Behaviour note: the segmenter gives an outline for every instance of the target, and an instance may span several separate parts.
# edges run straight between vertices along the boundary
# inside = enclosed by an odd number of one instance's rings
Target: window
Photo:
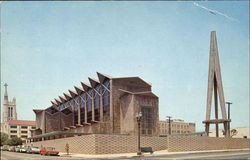
[[[22,135],[21,138],[27,138],[27,136],[26,135]]]
[[[104,81],[103,84],[103,88],[102,92],[103,96],[102,99],[103,97],[103,115],[107,118],[109,118],[110,112],[110,90],[109,92],[110,86],[110,82],[108,79]]]
[[[107,79],[103,82],[103,93],[102,91],[103,95],[103,115],[108,119],[109,119],[110,111],[110,90],[109,92],[110,86],[110,81],[111,80]]]
[[[17,128],[17,126],[10,126],[10,128]]]
[[[91,90],[88,91],[87,102],[87,121],[89,124],[92,120],[92,97],[93,91]]]
[[[37,128],[33,126],[32,129],[36,129]]]
[[[47,113],[53,114],[57,112],[57,111],[54,107],[50,107],[45,110]]]
[[[21,133],[27,133],[27,131],[21,131]]]
[[[95,116],[95,120],[98,121],[100,120],[100,99],[101,89],[101,85],[99,84],[95,87],[94,94],[94,102]]]
[[[84,94],[81,94],[80,109],[81,121],[80,119],[82,125],[85,121],[85,107],[86,97],[86,93],[82,93]]]
[[[80,97],[79,96],[69,102],[72,107],[74,116],[74,125],[78,124],[78,105],[80,101]]]
[[[151,107],[146,107],[142,106],[141,108],[142,114],[142,127],[145,131],[145,134],[152,134],[153,124],[152,109]]]
[[[25,126],[21,126],[22,129],[27,129],[29,127]]]
[[[10,138],[18,137],[16,135],[10,135]]]
[[[17,133],[17,131],[15,130],[11,130],[10,133]]]

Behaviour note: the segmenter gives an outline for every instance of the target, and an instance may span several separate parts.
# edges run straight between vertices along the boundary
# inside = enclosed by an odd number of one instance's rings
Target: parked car
[[[2,151],[9,151],[9,146],[5,145],[2,147]]]
[[[20,152],[20,146],[16,146],[15,148],[15,152]]]
[[[55,148],[51,147],[47,147],[46,149],[45,147],[41,149],[40,152],[41,155],[54,155],[55,156],[59,154],[59,151],[56,151]]]
[[[27,151],[26,147],[22,146],[21,148],[20,146],[20,152],[22,153],[26,153]]]
[[[37,147],[33,147],[35,146],[31,147],[29,146],[27,149],[27,153],[35,154],[39,154],[40,153],[40,149]]]
[[[14,146],[10,146],[9,149],[10,152],[15,152],[15,147]]]

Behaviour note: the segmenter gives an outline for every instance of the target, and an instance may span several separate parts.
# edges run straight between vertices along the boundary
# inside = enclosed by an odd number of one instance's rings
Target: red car
[[[40,150],[40,154],[43,155],[54,155],[55,156],[59,154],[59,151],[56,151],[55,148],[51,147],[46,147],[48,148],[43,148]]]

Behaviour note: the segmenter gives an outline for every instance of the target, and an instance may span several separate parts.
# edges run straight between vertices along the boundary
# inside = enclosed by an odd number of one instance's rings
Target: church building
[[[104,74],[97,72],[98,80],[89,77],[89,84],[81,82],[81,87],[75,85],[73,90],[69,90],[63,93],[51,101],[51,106],[45,109],[34,109],[36,116],[36,129],[33,133],[33,140],[45,140],[51,138],[63,138],[67,134],[115,134],[138,135],[138,125],[136,115],[140,112],[142,113],[141,128],[141,134],[145,136],[159,136],[159,130],[158,123],[159,119],[158,98],[151,90],[151,85],[139,77],[123,77],[113,78]]]
[[[5,90],[3,104],[2,115],[1,132],[8,134],[9,138],[19,137],[23,140],[27,139],[27,138],[31,137],[31,130],[34,129],[35,129],[35,121],[25,120],[18,120],[17,117],[16,102],[16,98],[13,98],[12,102],[11,100],[10,102],[8,97],[7,86],[8,86],[5,82]]]

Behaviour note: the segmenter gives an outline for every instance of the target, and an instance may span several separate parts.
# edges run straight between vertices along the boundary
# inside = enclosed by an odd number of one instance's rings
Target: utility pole
[[[229,119],[228,124],[228,135],[230,138],[230,121],[231,123],[230,116],[230,104],[231,106],[232,102],[226,102],[226,103],[228,106],[228,121]]]
[[[169,135],[171,135],[171,118],[173,117],[169,116],[166,116],[167,119],[168,117],[169,129]]]

